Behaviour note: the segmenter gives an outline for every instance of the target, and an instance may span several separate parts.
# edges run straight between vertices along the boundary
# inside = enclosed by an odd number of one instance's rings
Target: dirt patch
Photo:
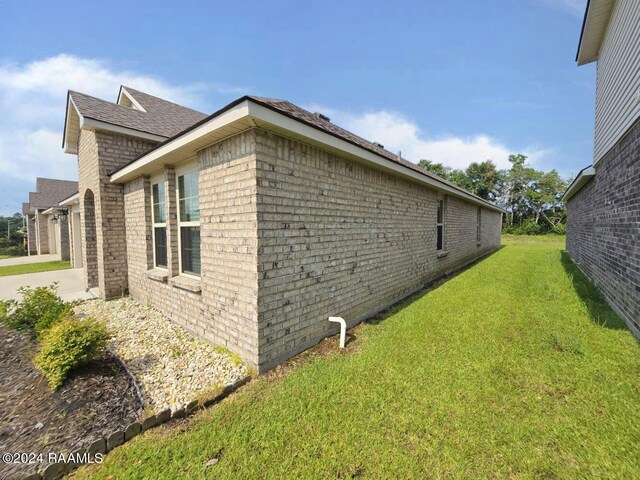
[[[42,453],[46,457],[50,453],[69,453],[113,432],[140,418],[144,412],[135,392],[135,387],[116,359],[112,357],[87,365],[72,376],[60,390],[53,392],[40,372],[35,369],[31,360],[37,347],[36,343],[29,337],[15,332],[0,325],[0,453]],[[39,464],[23,465],[0,462],[0,478],[18,478],[37,471],[44,465]]]

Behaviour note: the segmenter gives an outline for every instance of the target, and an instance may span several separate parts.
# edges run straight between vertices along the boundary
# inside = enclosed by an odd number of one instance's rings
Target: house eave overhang
[[[577,193],[579,192],[581,188],[595,176],[596,172],[594,166],[589,166],[580,171],[579,173],[567,189],[562,197],[562,201],[566,203],[569,200]]]
[[[140,176],[154,174],[165,165],[173,165],[196,158],[199,151],[216,142],[252,128],[260,128],[319,147],[355,161],[373,166],[380,170],[407,178],[430,187],[440,192],[452,195],[501,213],[505,213],[502,209],[490,203],[403,165],[394,162],[371,151],[257,103],[246,97],[242,98],[155,148],[132,163],[112,173],[110,178],[112,183],[124,183]]]
[[[605,35],[611,13],[615,4],[615,0],[588,0],[584,16],[576,58],[578,66],[584,65],[598,60],[600,48]]]
[[[59,202],[59,206],[64,207],[71,206],[79,203],[79,193],[76,193]]]

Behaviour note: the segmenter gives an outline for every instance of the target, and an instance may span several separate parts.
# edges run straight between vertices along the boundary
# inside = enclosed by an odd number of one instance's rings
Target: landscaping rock
[[[107,450],[110,451],[114,449],[116,447],[123,444],[124,442],[124,432],[122,431],[118,431],[113,433],[107,437]]]
[[[125,432],[125,441],[127,441],[141,433],[142,430],[141,425],[139,422],[134,422],[126,427]]]
[[[151,415],[143,420],[141,427],[143,432],[157,425],[157,419],[156,415]]]
[[[174,419],[180,419],[185,417],[185,410],[181,408],[173,412],[172,417]]]
[[[107,443],[104,438],[100,438],[102,439],[97,440],[90,444],[88,448],[87,447],[87,452],[93,456],[94,455],[98,453],[106,453],[107,449]]]
[[[47,466],[44,470],[42,474],[43,480],[57,480],[62,478],[63,472],[63,464],[59,463],[52,463]]]
[[[165,409],[157,415],[158,424],[161,424],[166,422],[170,420],[171,418],[171,410],[169,409]]]
[[[98,300],[86,301],[74,307],[76,317],[93,317],[104,320],[113,336],[108,348],[117,353],[138,383],[145,405],[156,412],[168,408],[175,410],[183,408],[193,399],[210,396],[221,387],[230,385],[247,375],[247,369],[234,355],[195,336],[160,313],[129,298],[107,301]]]

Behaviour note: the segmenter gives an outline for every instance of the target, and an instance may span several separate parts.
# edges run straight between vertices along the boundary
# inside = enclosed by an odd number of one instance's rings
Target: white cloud
[[[76,157],[62,153],[61,145],[67,89],[72,89],[110,101],[115,101],[121,84],[194,108],[207,111],[205,95],[212,93],[225,94],[237,92],[236,88],[218,84],[172,85],[158,78],[126,69],[118,68],[103,60],[83,58],[65,54],[27,63],[0,63],[0,158],[0,208],[3,213],[13,213],[28,196],[28,189],[20,194],[14,189],[5,188],[12,181],[35,188],[35,176],[68,179],[77,179]]]
[[[415,163],[422,159],[429,159],[453,168],[466,168],[471,162],[480,162],[490,159],[500,168],[509,168],[508,156],[513,153],[522,153],[528,156],[532,164],[539,162],[547,152],[539,148],[510,146],[485,134],[480,133],[467,137],[452,135],[431,136],[422,131],[416,123],[400,113],[384,110],[356,114],[315,105],[308,108],[312,111],[319,111],[330,116],[332,121],[338,125],[359,135],[368,140],[382,143],[389,151],[401,151],[403,157]]]
[[[542,4],[549,7],[558,9],[564,11],[573,15],[579,18],[582,18],[584,14],[586,6],[586,0],[536,0],[537,3]]]

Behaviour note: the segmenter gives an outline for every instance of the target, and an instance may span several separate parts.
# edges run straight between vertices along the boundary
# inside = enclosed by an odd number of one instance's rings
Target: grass
[[[260,478],[636,478],[640,469],[640,345],[563,252],[564,237],[538,238],[504,237],[504,248],[451,279],[397,307],[377,320],[354,329],[356,338],[345,351],[336,352],[334,337],[293,365],[258,378],[219,405],[183,423],[152,430],[110,453],[103,464],[86,467],[75,473],[76,478],[108,479],[178,478]]]
[[[72,268],[69,261],[48,261],[50,262],[45,262],[25,264],[5,266],[0,267],[0,276],[7,276],[50,271],[66,269]]]

